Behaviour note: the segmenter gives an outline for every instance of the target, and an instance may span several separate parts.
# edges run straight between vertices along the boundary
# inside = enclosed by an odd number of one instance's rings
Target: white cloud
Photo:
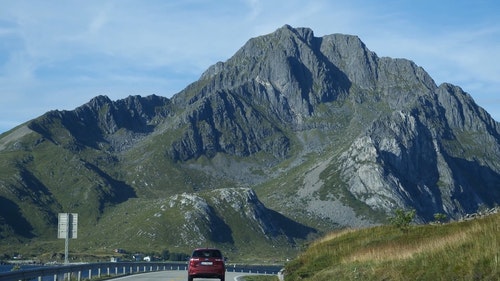
[[[500,105],[494,95],[500,85],[500,64],[497,57],[500,47],[500,22],[495,12],[496,3],[487,1],[471,4],[444,0],[439,2],[422,0],[417,3],[405,1],[390,1],[383,5],[377,2],[357,0],[349,1],[270,1],[248,0],[215,2],[200,0],[178,1],[92,1],[14,1],[3,3],[0,12],[0,93],[0,120],[12,120],[14,115],[20,123],[52,109],[72,109],[99,94],[107,94],[113,99],[123,98],[131,94],[156,94],[170,96],[195,80],[211,64],[228,59],[251,37],[267,34],[286,24],[298,27],[311,27],[317,36],[335,33],[357,34],[370,49],[382,56],[407,58],[424,67],[438,83],[449,82],[460,85],[500,121]],[[10,128],[0,124],[0,132]]]

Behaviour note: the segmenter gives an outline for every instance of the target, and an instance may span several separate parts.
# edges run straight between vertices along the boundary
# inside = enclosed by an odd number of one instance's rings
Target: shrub
[[[411,223],[414,219],[416,214],[416,212],[414,209],[405,211],[406,210],[401,209],[397,209],[394,214],[394,216],[390,218],[390,224],[398,228],[403,232],[407,232],[409,228]]]
[[[435,213],[437,214],[434,214],[434,218],[436,223],[440,223],[439,224],[444,222],[447,218],[446,214],[439,213]]]

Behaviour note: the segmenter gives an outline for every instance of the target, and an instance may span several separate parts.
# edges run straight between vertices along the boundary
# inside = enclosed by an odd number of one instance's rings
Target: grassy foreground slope
[[[457,222],[441,225],[427,225],[413,226],[406,232],[391,226],[382,226],[358,230],[349,230],[333,233],[311,244],[305,252],[286,266],[287,281],[300,280],[312,280],[316,281],[329,280],[500,280],[500,213],[483,218],[471,221]]]

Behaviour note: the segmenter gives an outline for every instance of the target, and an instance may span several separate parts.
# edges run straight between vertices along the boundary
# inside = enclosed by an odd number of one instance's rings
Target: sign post
[[[69,249],[69,239],[77,239],[78,213],[59,213],[58,218],[58,239],[65,239],[65,264],[69,263],[68,259]]]

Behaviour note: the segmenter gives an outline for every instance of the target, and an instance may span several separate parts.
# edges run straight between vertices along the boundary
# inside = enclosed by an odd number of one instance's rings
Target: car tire
[[[221,276],[220,279],[221,281],[225,281],[225,276]]]
[[[188,277],[188,281],[193,281],[193,277],[189,276]]]

